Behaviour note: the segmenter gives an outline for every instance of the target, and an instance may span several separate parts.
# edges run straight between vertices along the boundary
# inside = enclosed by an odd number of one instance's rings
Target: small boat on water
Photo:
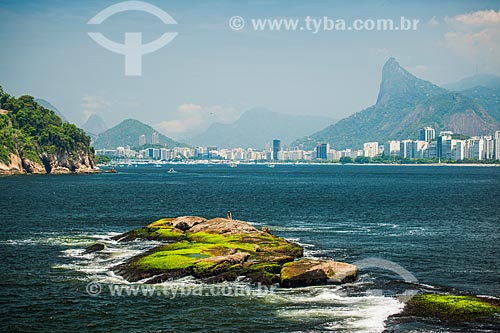
[[[105,171],[105,173],[117,173],[117,170],[115,168],[111,167],[111,168]]]
[[[177,173],[177,170],[176,172],[174,168],[170,168],[168,171],[168,173]]]
[[[155,164],[154,167],[159,168],[163,167],[162,166],[161,164]]]
[[[268,166],[266,167],[271,168],[275,168],[276,165],[274,163],[270,163],[266,165]]]
[[[235,168],[239,165],[237,163],[231,162],[233,163],[229,163],[229,167],[234,168]]]

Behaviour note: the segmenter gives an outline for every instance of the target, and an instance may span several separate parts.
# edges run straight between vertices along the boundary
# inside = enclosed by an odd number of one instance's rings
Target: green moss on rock
[[[172,226],[172,222],[173,218],[164,218],[159,220],[158,220],[149,224],[148,227],[155,227],[168,226]]]
[[[275,262],[260,262],[256,263],[249,263],[246,268],[247,271],[254,272],[258,271],[263,272],[271,273],[273,274],[277,274],[279,273],[281,269],[281,265]]]
[[[434,317],[446,321],[456,322],[473,321],[485,318],[491,317],[495,314],[500,312],[500,305],[493,304],[482,298],[471,296],[442,295],[434,294],[423,294],[414,296],[406,305],[405,310],[405,314],[422,317]]]
[[[134,233],[137,238],[142,238],[152,240],[180,240],[184,239],[184,234],[180,231],[172,227],[152,227],[148,226],[134,230]]]

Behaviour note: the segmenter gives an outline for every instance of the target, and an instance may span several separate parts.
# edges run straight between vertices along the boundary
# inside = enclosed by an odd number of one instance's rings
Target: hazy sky
[[[397,57],[400,64],[416,75],[438,84],[452,82],[477,73],[500,74],[500,1],[310,1],[147,1],[167,12],[177,21],[178,25],[166,25],[150,14],[136,11],[116,14],[97,27],[86,24],[92,17],[105,8],[121,1],[69,1],[65,0],[11,1],[0,0],[0,83],[7,92],[16,95],[27,94],[46,99],[57,107],[72,121],[80,124],[92,113],[98,114],[111,126],[126,118],[134,118],[152,125],[173,137],[184,137],[201,130],[214,121],[231,122],[243,111],[256,107],[264,107],[283,113],[324,115],[334,118],[342,118],[373,104],[376,99],[383,64],[391,56]],[[401,16],[420,20],[417,31],[319,31],[316,35],[309,31],[253,31],[250,19],[281,18],[303,19],[307,16],[346,20],[392,18],[398,22]],[[111,40],[122,44],[125,32],[142,32],[144,42],[153,41],[166,32],[178,32],[178,36],[164,48],[143,57],[142,77],[124,76],[124,56],[106,50],[88,37],[87,32],[101,32]],[[248,24],[240,31],[231,30],[227,20],[236,15],[243,17]]]

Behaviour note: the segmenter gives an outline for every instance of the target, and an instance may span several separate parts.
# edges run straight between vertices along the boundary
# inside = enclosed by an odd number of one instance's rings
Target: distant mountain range
[[[101,133],[107,130],[108,128],[103,119],[99,116],[93,113],[81,127],[86,133],[88,135],[93,139],[94,139]],[[63,121],[68,121],[62,113],[54,106],[51,103],[44,99],[38,98],[34,100],[40,105],[55,112],[55,114],[59,116]]]
[[[383,142],[389,140],[416,139],[418,135],[418,129],[426,126],[430,126],[438,130],[450,130],[454,132],[469,135],[476,135],[489,134],[496,130],[500,130],[500,90],[495,89],[495,80],[490,76],[484,76],[480,78],[462,80],[458,83],[449,86],[468,89],[460,92],[453,92],[416,77],[401,67],[394,58],[390,58],[383,67],[382,79],[376,104],[337,122],[320,131],[296,141],[294,145],[304,144],[305,148],[312,148],[318,143],[330,143],[334,149],[353,148],[360,148],[364,142],[374,141]],[[482,87],[469,88],[472,83],[487,81],[492,88]]]
[[[500,122],[500,87],[497,89],[493,89],[481,86],[477,86],[466,90],[460,91],[460,93],[472,99],[477,103],[483,106],[486,111],[496,120]]]
[[[453,83],[446,84],[441,87],[451,91],[461,91],[473,88],[479,86],[496,90],[500,90],[500,77],[493,75],[483,74],[479,74],[465,78],[457,82]]]
[[[319,116],[299,115],[295,115],[279,113],[264,109],[253,109],[245,112],[236,122],[229,124],[225,124],[217,123],[213,124],[203,133],[191,139],[185,140],[194,146],[196,145],[215,146],[222,148],[240,147],[245,148],[253,148],[260,149],[270,145],[273,139],[280,139],[283,144],[289,144],[298,136],[305,135],[320,129],[326,124],[336,122],[331,118]]]
[[[166,145],[169,147],[182,147],[187,145],[182,143],[181,143],[161,134],[150,126],[134,119],[128,119],[123,121],[119,124],[99,134],[93,143],[93,146],[97,149],[123,147],[127,145],[134,147],[139,146],[139,138],[141,135],[145,135],[147,144],[152,144],[152,136],[154,132],[159,133],[159,144]]]
[[[94,138],[95,138],[100,134],[108,129],[108,128],[103,119],[99,116],[93,113],[81,127],[88,135]]]
[[[49,102],[43,99],[37,98],[33,100],[43,107],[50,110],[54,111],[55,114],[62,120],[67,122],[68,121],[62,113],[54,106]]]

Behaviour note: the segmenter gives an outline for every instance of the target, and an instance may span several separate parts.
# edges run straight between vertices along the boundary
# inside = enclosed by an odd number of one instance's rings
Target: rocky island
[[[96,161],[93,149],[90,145],[90,137],[85,132],[74,125],[64,121],[53,111],[45,108],[36,102],[32,96],[23,96],[16,98],[5,93],[0,85],[0,174],[33,174],[90,173],[101,172],[96,166]]]
[[[215,283],[235,280],[243,275],[250,283],[273,284],[278,283],[283,287],[296,287],[325,284],[339,284],[355,280],[357,276],[357,266],[331,260],[301,259],[304,247],[272,234],[268,228],[259,231],[249,223],[229,218],[221,218],[207,219],[195,216],[183,216],[175,218],[165,218],[152,223],[147,226],[113,237],[117,242],[126,242],[138,239],[156,240],[164,243],[146,252],[136,256],[113,268],[114,272],[131,282],[157,283],[186,276],[193,276],[207,283]],[[102,247],[94,245],[89,251],[102,249]]]

